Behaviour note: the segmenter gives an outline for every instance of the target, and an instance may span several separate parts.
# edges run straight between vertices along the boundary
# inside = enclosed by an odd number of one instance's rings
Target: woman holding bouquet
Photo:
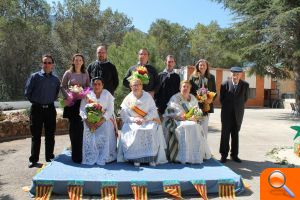
[[[74,99],[75,95],[71,100],[65,97],[66,101],[69,101],[67,106],[64,107],[63,117],[68,118],[69,120],[69,134],[71,143],[72,153],[72,160],[77,163],[81,163],[82,159],[82,147],[83,127],[83,123],[79,113],[80,102],[81,102],[80,98]],[[89,87],[90,82],[88,74],[85,69],[84,56],[81,54],[75,54],[72,59],[72,64],[71,68],[64,73],[62,80],[62,91],[65,96],[68,96],[67,93],[74,95],[76,94],[71,94],[70,88],[73,88],[77,90],[82,90]],[[83,91],[78,91],[79,93]]]
[[[168,104],[163,117],[164,117],[163,124],[165,136],[167,142],[168,150],[167,152],[169,160],[174,162],[189,163],[194,164],[203,162],[203,159],[207,159],[211,158],[211,153],[206,140],[204,136],[202,128],[198,122],[202,119],[202,111],[198,107],[198,102],[196,98],[191,93],[190,95],[191,84],[188,80],[180,82],[180,92],[172,96]]]
[[[137,74],[133,73],[129,80],[131,91],[124,99],[121,105],[121,116],[124,123],[118,148],[118,162],[122,162],[126,161],[133,162],[136,167],[140,167],[140,163],[149,163],[150,166],[155,166],[160,163],[166,163],[167,161],[165,153],[166,145],[155,103],[151,95],[143,90],[143,82],[139,79]]]
[[[201,108],[205,116],[201,124],[203,128],[205,138],[207,138],[208,130],[208,128],[209,114],[214,112],[214,109],[213,102],[216,97],[216,89],[215,76],[210,73],[209,70],[209,64],[207,60],[201,59],[196,63],[195,67],[196,69],[190,78],[191,86],[192,84],[191,93],[197,97],[198,96],[199,107]],[[204,93],[205,98],[201,100],[199,99],[202,94]],[[206,94],[211,94],[210,96]]]
[[[103,89],[104,85],[101,77],[96,77],[92,79],[93,92],[92,90],[87,95],[82,101],[80,107],[80,115],[84,121],[83,145],[82,154],[82,164],[94,165],[95,164],[100,165],[104,165],[115,160],[117,155],[116,146],[116,138],[115,127],[112,119],[114,111],[114,98],[108,90]]]

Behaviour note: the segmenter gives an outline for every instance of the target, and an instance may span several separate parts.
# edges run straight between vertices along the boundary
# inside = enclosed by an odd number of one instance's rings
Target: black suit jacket
[[[239,82],[236,90],[234,90],[234,87],[231,79],[228,80],[221,84],[220,95],[220,101],[222,106],[221,111],[221,120],[223,125],[229,125],[231,120],[233,120],[232,117],[235,116],[236,121],[236,125],[239,131],[240,129],[244,115],[244,111],[246,100],[247,102],[248,96],[249,85],[246,81],[240,80]]]

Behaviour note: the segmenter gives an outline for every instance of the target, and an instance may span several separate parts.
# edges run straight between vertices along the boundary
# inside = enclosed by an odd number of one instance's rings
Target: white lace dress
[[[132,92],[126,96],[121,105],[121,118],[124,123],[121,131],[121,135],[118,147],[118,155],[117,162],[124,162],[129,160],[137,162],[142,162],[147,163],[153,161],[157,163],[166,163],[167,161],[165,153],[166,146],[161,125],[158,124],[152,121],[149,121],[141,125],[139,125],[133,122],[134,118],[140,116],[130,108],[134,105],[142,110],[148,114],[144,118],[147,120],[155,118],[159,118],[158,115],[156,106],[154,101],[151,95],[147,92],[143,91],[142,97],[138,99],[134,96]]]
[[[175,126],[175,133],[177,144],[176,149],[170,149],[172,145],[168,145],[168,154],[172,151],[176,152],[177,156],[175,156],[175,161],[183,163],[190,163],[194,164],[203,162],[203,159],[207,159],[211,158],[211,153],[201,125],[193,121],[179,121],[172,119]],[[176,93],[178,94],[173,95],[170,100],[167,107],[164,117],[163,124],[165,137],[168,144],[172,144],[170,142],[171,137],[170,136],[170,129],[166,127],[170,127],[168,119],[172,116],[179,116],[185,113],[182,104],[185,104],[188,109],[198,105],[196,98],[191,94],[191,101],[185,101],[180,93]]]
[[[116,160],[117,154],[116,144],[117,144],[114,126],[113,122],[110,120],[113,118],[114,108],[114,97],[104,88],[98,100],[92,90],[88,95],[88,97],[97,103],[101,104],[105,111],[104,115],[103,115],[106,120],[102,125],[95,130],[95,132],[91,132],[85,122],[84,124],[83,144],[82,157],[82,164],[94,165],[95,164],[100,165],[104,165],[109,162]],[[85,110],[85,106],[87,103],[85,98],[81,102],[80,111],[80,115],[83,120],[87,118]]]

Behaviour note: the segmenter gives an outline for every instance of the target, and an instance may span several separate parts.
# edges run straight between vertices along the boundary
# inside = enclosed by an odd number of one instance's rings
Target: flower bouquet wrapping
[[[104,110],[103,112],[102,106],[98,103],[89,103],[85,106],[85,110],[87,115],[87,122],[88,122],[92,124],[96,124],[100,122],[103,118]],[[91,132],[95,132],[95,129],[91,129]]]
[[[195,107],[190,108],[188,112],[185,113],[183,117],[184,117],[185,120],[188,120],[192,118],[193,116],[195,120],[196,118],[196,121],[201,121],[202,117],[203,117],[203,113],[201,109],[198,108],[198,106],[193,106]]]
[[[83,89],[82,87],[78,85],[73,85],[75,86],[70,86],[68,90],[67,91],[63,89],[62,88],[62,93],[64,98],[62,99],[60,98],[59,100],[62,107],[69,106],[73,106],[77,100],[82,99],[85,97],[90,90],[90,88]]]
[[[134,78],[137,78],[141,80],[143,84],[148,84],[149,82],[149,78],[147,68],[143,66],[138,66],[135,71],[133,71],[131,76],[127,79],[130,80]]]
[[[201,108],[203,112],[203,113],[207,113],[210,109],[210,105],[208,104],[212,103],[216,94],[215,92],[210,91],[209,92],[207,88],[201,87],[198,91],[197,89],[197,93],[196,97],[198,101],[202,106],[202,108]]]

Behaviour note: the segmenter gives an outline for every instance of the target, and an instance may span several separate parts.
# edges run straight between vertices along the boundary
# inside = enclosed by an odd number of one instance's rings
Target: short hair
[[[187,84],[191,86],[190,87],[192,86],[191,82],[188,80],[182,80],[180,83],[180,88],[181,88],[183,84]]]
[[[104,48],[107,52],[107,49],[105,45],[101,45],[97,47],[97,51],[99,48]]]
[[[208,61],[204,59],[201,59],[197,61],[195,65],[196,70],[194,71],[193,75],[194,75],[198,76],[200,72],[199,67],[200,63],[205,63],[207,67],[207,71],[206,69],[204,76],[207,78],[209,78],[210,65],[209,65]]]
[[[42,60],[43,62],[43,58],[50,58],[52,61],[53,64],[55,62],[54,59],[51,54],[45,54],[43,55],[42,56]]]
[[[139,81],[142,85],[142,80],[138,78],[134,77],[133,79],[132,77],[129,81],[129,83],[130,87],[132,83],[136,81]]]
[[[78,53],[76,54],[74,54],[72,58],[72,65],[69,70],[72,72],[75,72],[75,68],[74,61],[77,56],[80,56],[82,58],[83,62],[83,63],[80,69],[81,73],[86,73],[85,64],[85,59],[83,55]]]
[[[149,50],[146,48],[142,48],[138,51],[138,55],[140,51],[146,51],[148,55],[150,55]]]
[[[168,58],[174,58],[172,59],[176,62],[175,56],[170,54],[166,56],[165,60],[166,62]]]

